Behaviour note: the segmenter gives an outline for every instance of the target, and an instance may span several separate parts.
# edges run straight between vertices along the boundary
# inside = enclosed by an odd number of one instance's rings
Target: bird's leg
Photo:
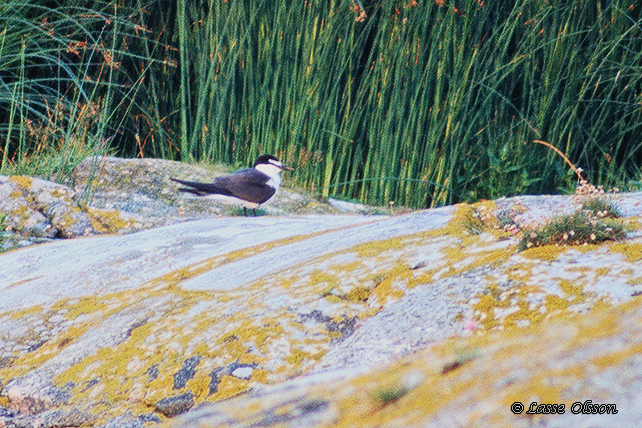
[[[245,218],[246,217],[248,217],[247,208],[245,206],[243,208]]]
[[[253,208],[254,213],[254,217],[257,217],[258,215],[258,213],[257,208]]]

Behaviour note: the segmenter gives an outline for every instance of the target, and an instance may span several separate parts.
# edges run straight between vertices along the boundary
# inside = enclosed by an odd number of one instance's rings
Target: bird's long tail
[[[182,187],[178,189],[179,191],[186,192],[194,194],[198,196],[203,196],[209,194],[224,194],[228,193],[223,189],[212,183],[205,183],[185,181],[177,179],[169,178],[173,181],[178,183],[190,187]]]

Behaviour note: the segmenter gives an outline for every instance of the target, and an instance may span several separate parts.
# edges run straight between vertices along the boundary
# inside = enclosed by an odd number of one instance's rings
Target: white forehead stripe
[[[269,159],[268,162],[276,166],[281,167],[282,165],[282,163],[280,161],[272,159]]]

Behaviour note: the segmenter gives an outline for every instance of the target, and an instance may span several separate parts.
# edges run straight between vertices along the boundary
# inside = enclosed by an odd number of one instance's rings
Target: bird
[[[245,168],[228,175],[216,177],[211,183],[192,182],[171,178],[171,180],[187,187],[180,187],[179,191],[191,193],[197,196],[204,197],[232,205],[242,206],[246,217],[248,208],[253,209],[255,217],[257,213],[256,209],[261,205],[270,202],[276,194],[281,182],[280,171],[293,171],[293,168],[286,166],[275,156],[266,154],[258,157],[252,168]]]

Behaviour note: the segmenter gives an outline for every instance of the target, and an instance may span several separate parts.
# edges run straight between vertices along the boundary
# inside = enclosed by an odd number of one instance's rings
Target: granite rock
[[[642,422],[640,338],[642,272],[642,192],[609,196],[621,209],[628,232],[625,240],[582,246],[547,246],[518,251],[518,238],[497,227],[507,220],[530,225],[578,209],[573,196],[520,197],[392,215],[358,215],[280,214],[249,218],[198,214],[195,208],[193,221],[160,219],[179,215],[182,196],[168,193],[163,206],[176,207],[155,216],[145,206],[160,198],[152,187],[158,174],[144,172],[153,167],[144,163],[142,169],[122,170],[111,180],[148,180],[147,199],[126,205],[127,195],[98,195],[93,209],[141,216],[139,232],[58,240],[0,253],[0,424],[16,426],[39,423],[142,427],[162,422],[174,426],[415,426],[440,425],[491,426],[636,425]],[[513,402],[565,404],[566,414],[531,416],[513,414],[510,407]],[[578,402],[590,409],[586,402],[617,405],[618,414],[574,414],[569,410]],[[84,189],[71,185],[77,204]]]

